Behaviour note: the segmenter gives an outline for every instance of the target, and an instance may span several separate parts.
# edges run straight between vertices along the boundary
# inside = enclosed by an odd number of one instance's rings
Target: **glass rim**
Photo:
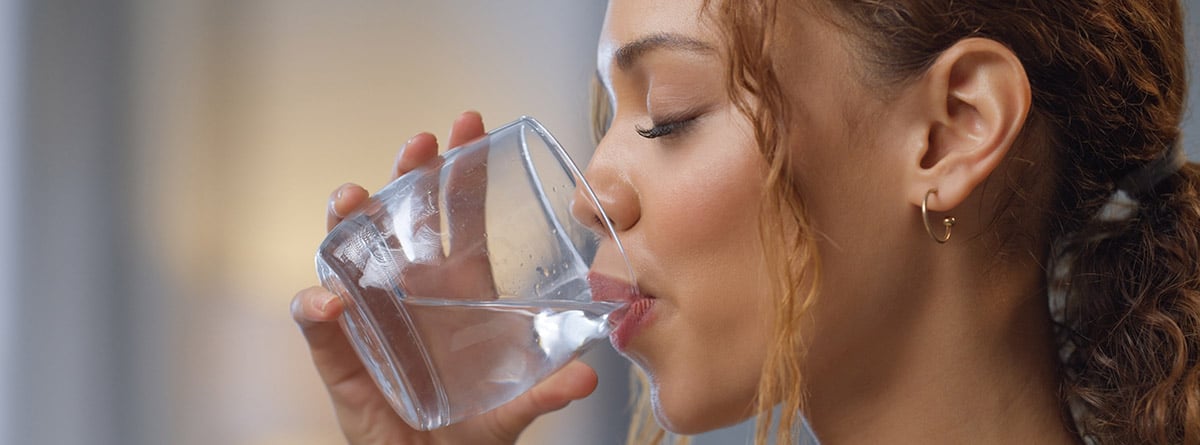
[[[596,210],[600,215],[600,220],[609,234],[617,250],[625,264],[626,272],[630,281],[630,285],[635,293],[639,292],[636,275],[633,267],[616,230],[593,189],[573,159],[553,135],[534,117],[527,115],[523,115],[515,120],[489,131],[488,134],[497,133],[519,125],[527,125],[548,145],[552,152],[578,181],[577,188],[581,186],[587,198],[591,200]]]

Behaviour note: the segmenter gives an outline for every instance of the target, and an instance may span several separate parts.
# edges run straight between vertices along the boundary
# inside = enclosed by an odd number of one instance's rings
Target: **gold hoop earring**
[[[921,207],[923,223],[927,232],[937,243],[942,244],[948,242],[951,236],[952,228],[956,222],[955,218],[949,216],[943,219],[942,223],[946,228],[944,237],[939,237],[934,233],[929,220],[927,208],[928,198],[932,195],[937,193],[937,188],[932,188],[926,193]]]

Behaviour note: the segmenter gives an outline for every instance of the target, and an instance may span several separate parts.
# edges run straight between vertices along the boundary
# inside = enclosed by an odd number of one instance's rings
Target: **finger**
[[[485,140],[472,145],[470,149],[459,152],[453,164],[444,168],[446,189],[442,194],[446,224],[443,230],[449,232],[447,259],[453,261],[463,273],[455,274],[459,277],[471,278],[454,280],[457,296],[452,298],[478,298],[482,295],[495,295],[493,277],[487,249],[486,226],[486,205],[488,177],[487,165],[488,148]]]
[[[290,309],[295,322],[303,328],[314,326],[324,323],[334,321],[340,316],[343,309],[340,299],[334,294],[321,287],[314,286],[303,290],[296,294],[292,300]]]
[[[521,396],[491,412],[491,429],[496,438],[506,442],[514,441],[521,432],[535,419],[544,414],[561,409],[572,401],[584,398],[594,391],[598,383],[597,374],[590,366],[580,361],[573,361],[562,368]]]
[[[341,300],[335,295],[320,287],[312,287],[299,292],[292,301],[291,310],[294,319],[299,326],[308,343],[313,361],[324,383],[331,387],[363,372],[363,366],[345,336],[340,326],[335,322],[344,309]]]
[[[369,196],[368,192],[359,185],[348,183],[340,186],[333,191],[330,197],[327,207],[327,230],[331,230],[335,226],[346,216],[355,209],[362,205]]]
[[[405,143],[397,155],[393,166],[391,179],[394,179],[414,169],[437,155],[438,145],[436,137],[432,134],[424,132],[418,134]]]
[[[469,295],[476,299],[480,295],[494,293],[490,264],[487,257],[485,211],[488,147],[473,145],[473,152],[459,154],[455,164],[450,167],[445,182],[447,189],[443,193],[445,217],[448,223],[449,239],[449,254],[455,262],[461,263],[462,267],[477,271],[473,280],[459,281],[460,295]],[[461,114],[453,124],[449,140],[452,147],[458,147],[484,136],[484,126],[480,113],[473,111],[468,111]]]
[[[447,149],[461,146],[485,134],[483,121],[481,115],[475,111],[468,111],[461,114],[454,122],[449,136]]]

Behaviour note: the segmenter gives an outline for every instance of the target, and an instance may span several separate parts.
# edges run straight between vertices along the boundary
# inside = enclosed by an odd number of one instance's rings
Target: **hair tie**
[[[1176,139],[1163,156],[1135,170],[1116,182],[1117,188],[1093,219],[1103,222],[1113,222],[1130,220],[1136,213],[1139,206],[1139,200],[1153,195],[1154,190],[1160,182],[1181,170],[1188,161],[1180,139]],[[1098,234],[1102,238],[1107,234]]]
[[[1127,175],[1116,183],[1118,190],[1123,191],[1130,196],[1137,198],[1146,196],[1151,194],[1161,181],[1173,175],[1179,171],[1187,164],[1188,160],[1180,138],[1177,138],[1163,156],[1135,170]]]

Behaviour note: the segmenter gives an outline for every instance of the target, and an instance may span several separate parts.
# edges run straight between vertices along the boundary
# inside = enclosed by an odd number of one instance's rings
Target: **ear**
[[[1014,143],[1024,125],[1031,103],[1030,85],[1022,64],[1012,51],[994,40],[979,38],[968,38],[960,41],[942,53],[914,86],[919,108],[925,110],[919,120],[923,134],[927,134],[925,144],[913,153],[910,165],[910,182],[904,194],[912,204],[920,206],[929,190],[937,188],[937,193],[929,196],[928,207],[935,211],[947,211],[960,205],[1000,164]]]

